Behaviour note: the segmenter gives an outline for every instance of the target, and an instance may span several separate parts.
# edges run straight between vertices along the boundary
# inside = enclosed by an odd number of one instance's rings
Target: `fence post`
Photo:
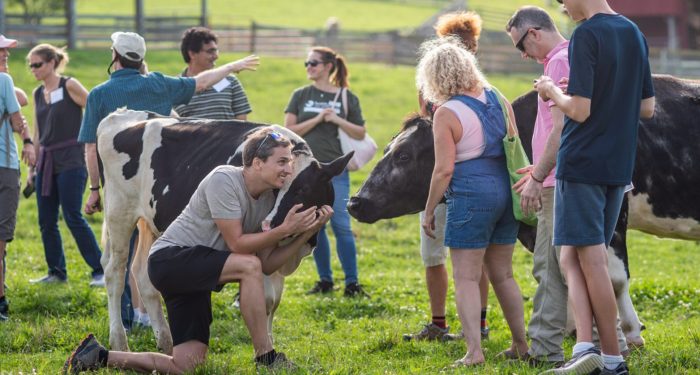
[[[136,19],[135,20],[136,32],[140,35],[145,38],[144,31],[144,11],[143,0],[135,0],[135,15]]]
[[[207,0],[201,0],[201,10],[200,21],[200,25],[204,27],[209,27],[208,20]]]
[[[0,34],[5,34],[5,26],[6,22],[5,11],[5,2],[4,0],[0,0]]]
[[[65,0],[66,31],[67,35],[67,47],[70,49],[74,49],[76,46],[77,33],[76,10],[76,0]]]
[[[249,50],[250,48],[250,53],[253,54],[255,53],[256,45],[256,41],[257,25],[255,21],[251,21],[250,36],[250,45]]]

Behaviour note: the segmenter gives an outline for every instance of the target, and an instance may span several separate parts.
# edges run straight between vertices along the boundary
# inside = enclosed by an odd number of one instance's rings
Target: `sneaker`
[[[31,281],[29,282],[33,284],[40,283],[48,284],[51,283],[65,283],[68,281],[65,279],[63,279],[56,275],[52,274],[49,274],[45,276],[38,279],[29,280]]]
[[[442,328],[431,322],[431,323],[425,325],[422,330],[417,333],[413,334],[404,334],[403,337],[404,341],[413,341],[411,340],[421,341],[425,340],[430,341],[436,340],[445,341],[451,341],[454,339],[446,339],[446,336],[449,335],[449,327]],[[453,336],[458,336],[456,335],[450,335]]]
[[[598,374],[604,367],[602,358],[599,350],[595,348],[591,348],[576,355],[569,361],[564,364],[564,366],[546,371],[540,374],[568,374],[579,375]]]
[[[65,373],[78,374],[83,371],[94,370],[104,367],[104,365],[100,360],[101,355],[109,351],[97,341],[93,334],[89,334],[78,346],[68,358],[64,364],[63,371]]]
[[[354,297],[359,296],[366,297],[370,297],[370,296],[363,288],[359,283],[351,283],[347,285],[346,284],[344,292],[344,296],[349,297]]]
[[[0,314],[7,316],[9,313],[9,303],[6,298],[5,300],[1,301],[0,302]]]
[[[105,287],[105,285],[104,274],[98,274],[93,276],[89,284],[90,287]]]
[[[7,315],[0,313],[0,321],[7,321],[9,319]]]
[[[627,362],[622,361],[615,369],[611,369],[603,368],[603,369],[600,373],[600,375],[629,375],[629,369],[626,363]]]
[[[316,294],[320,293],[323,294],[331,293],[334,289],[333,290],[334,285],[332,281],[321,280],[317,282],[316,283],[306,294],[310,295],[312,294]]]
[[[256,362],[256,367],[264,367],[274,372],[280,370],[293,371],[299,368],[290,360],[287,357],[283,352],[277,352],[274,361],[268,365],[264,365],[261,363]]]
[[[481,340],[488,340],[489,338],[489,334],[490,330],[488,326],[486,326],[480,328]]]

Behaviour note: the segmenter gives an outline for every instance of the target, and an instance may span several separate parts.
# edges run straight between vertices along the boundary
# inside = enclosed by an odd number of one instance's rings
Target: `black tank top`
[[[40,132],[40,144],[45,147],[73,139],[77,139],[82,120],[82,108],[71,98],[65,84],[71,77],[60,77],[59,87],[54,91],[62,90],[62,99],[48,104],[44,96],[44,86],[39,86],[34,94],[36,119]],[[84,154],[84,145],[80,144],[76,146],[60,149],[53,151],[53,173],[56,174],[71,169],[85,167]]]

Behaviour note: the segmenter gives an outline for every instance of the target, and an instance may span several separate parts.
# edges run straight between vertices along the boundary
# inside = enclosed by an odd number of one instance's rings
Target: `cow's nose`
[[[362,200],[358,197],[354,196],[350,198],[348,203],[347,206],[348,211],[352,214],[354,212],[356,213],[360,208]]]

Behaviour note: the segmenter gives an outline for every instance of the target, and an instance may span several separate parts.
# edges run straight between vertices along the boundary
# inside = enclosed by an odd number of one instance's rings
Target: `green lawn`
[[[451,1],[416,1],[348,0],[286,0],[258,0],[245,2],[226,0],[208,0],[210,22],[214,25],[248,25],[253,21],[261,24],[309,29],[319,29],[324,27],[326,20],[330,17],[336,17],[340,20],[342,29],[368,31],[402,29],[412,29],[424,22],[440,9]],[[495,17],[485,16],[486,28],[499,31],[503,29],[508,18],[502,14],[512,14],[518,7],[525,5],[537,5],[553,10],[559,9],[555,0],[504,0],[500,1],[484,0],[467,0],[468,8],[478,10],[489,10],[500,14]],[[147,16],[198,16],[201,11],[199,0],[180,1],[176,2],[165,0],[144,0],[144,11]],[[135,11],[135,1],[111,0],[77,0],[77,14],[90,14],[133,15]],[[18,6],[9,6],[8,12],[18,12]]]
[[[428,300],[418,248],[418,217],[410,216],[369,225],[353,223],[357,238],[360,279],[372,296],[368,299],[345,299],[339,291],[328,297],[306,296],[305,292],[317,278],[312,258],[306,259],[295,274],[287,279],[285,295],[275,319],[274,332],[277,348],[284,351],[304,369],[298,373],[345,374],[418,374],[437,373],[465,353],[464,343],[404,343],[400,335],[419,329],[428,317]],[[0,373],[57,374],[69,352],[87,332],[94,332],[101,341],[108,342],[108,331],[105,290],[88,288],[89,272],[66,228],[62,226],[70,279],[69,284],[42,286],[29,284],[27,280],[44,275],[46,269],[37,221],[35,199],[22,199],[15,241],[8,246],[8,295],[11,305],[11,320],[0,325]],[[700,344],[700,277],[696,271],[700,260],[700,247],[697,242],[662,240],[636,232],[630,232],[631,294],[641,318],[646,325],[647,348],[632,354],[629,363],[636,374],[700,374],[700,360],[697,355]],[[382,148],[399,128],[403,117],[417,107],[412,68],[350,63],[352,89],[359,95],[370,132]],[[195,373],[205,374],[254,373],[250,339],[237,311],[232,306],[236,286],[229,286],[214,296],[214,319],[209,364]],[[259,71],[242,73],[241,79],[249,94],[254,110],[252,120],[281,123],[283,109],[293,88],[306,84],[302,61],[264,58]],[[509,345],[509,334],[496,299],[491,295],[489,314],[491,338],[485,345],[488,364],[473,370],[445,371],[449,373],[535,374],[539,371],[524,366],[494,359],[494,355]],[[82,51],[73,53],[69,72],[90,88],[107,77],[108,51]],[[531,313],[535,282],[531,276],[532,256],[519,247],[514,256],[515,274],[526,298],[526,320]],[[179,72],[183,65],[177,53],[149,52],[148,59],[151,69],[173,74]],[[495,76],[490,78],[511,99],[529,88],[531,76]],[[13,51],[11,68],[18,85],[29,91],[36,85],[27,72],[21,57],[23,51]],[[155,350],[155,341],[150,331],[136,331],[129,337],[131,349],[141,351]],[[460,330],[451,287],[447,315],[453,331]],[[352,175],[352,192],[357,190],[369,171],[368,167]],[[337,283],[342,285],[342,273],[336,257],[332,258]],[[100,233],[101,215],[89,219],[96,233]],[[565,343],[568,352],[574,341],[568,339]],[[223,55],[222,62],[231,59],[232,55]]]

